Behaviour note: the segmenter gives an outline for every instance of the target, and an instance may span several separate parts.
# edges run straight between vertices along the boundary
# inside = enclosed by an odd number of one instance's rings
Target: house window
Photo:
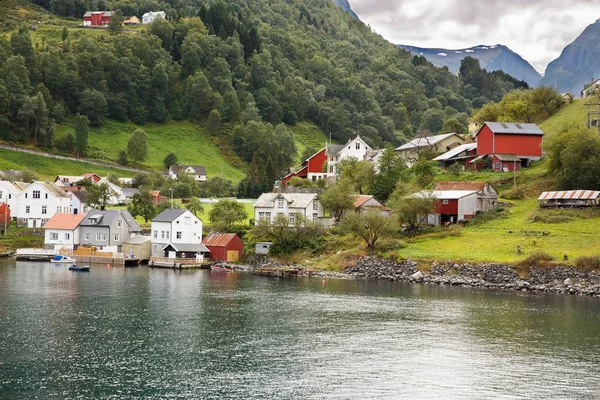
[[[271,220],[271,212],[267,212],[266,211],[265,216],[267,220]]]
[[[40,197],[40,192],[39,190],[35,190],[32,192],[33,198],[34,199],[40,199],[41,195]]]
[[[66,240],[70,240],[70,233],[68,232],[64,234],[65,241]]]
[[[45,199],[48,199],[48,195],[47,192],[45,195]]]
[[[161,231],[161,239],[164,239],[165,237],[165,231]]]
[[[52,232],[51,234],[50,232],[50,240],[58,240],[58,235],[59,237],[58,233],[56,233]]]
[[[259,220],[264,220],[265,214],[264,212],[259,212]]]
[[[318,201],[319,200],[315,199],[313,201],[313,210],[318,210]]]
[[[25,198],[28,198],[28,193],[25,193]]]
[[[357,142],[356,145],[356,150],[360,150],[360,142]]]
[[[121,227],[123,226],[123,222],[122,220],[118,220],[117,227]]]
[[[315,177],[313,174],[312,179],[313,182],[316,181],[316,175]]]
[[[12,197],[12,195],[10,194],[8,194],[8,199],[11,199]]]
[[[318,218],[318,214],[317,213],[313,213],[312,215],[312,219],[315,220],[319,219]]]
[[[283,208],[284,206],[284,200],[281,196],[278,200],[278,208]]]
[[[166,233],[166,239],[169,239],[170,237],[170,232],[168,231],[164,232]]]
[[[89,241],[90,239],[90,233],[85,233],[84,236],[84,240]]]
[[[496,168],[494,169],[499,170],[501,169],[500,164],[502,163],[498,162],[496,164]]]
[[[158,238],[158,231],[156,230],[153,231],[153,236],[155,239]]]
[[[178,239],[182,239],[182,233],[183,232],[179,231],[177,232],[176,233],[176,238]]]
[[[330,165],[329,170],[329,171],[332,175],[334,173],[334,169],[333,165]]]
[[[289,215],[289,223],[294,224],[296,219],[295,218],[295,213],[294,215],[293,213]]]
[[[443,200],[442,203],[445,204],[449,204],[449,201],[447,200]]]
[[[47,206],[42,206],[41,213],[43,214],[47,214]]]
[[[102,235],[101,233],[97,233],[96,236],[96,240],[98,241],[102,241]]]
[[[30,213],[30,206],[26,206],[25,209],[25,213],[28,214]]]
[[[117,233],[115,233],[114,236],[114,241],[119,241],[120,239],[120,235]]]
[[[105,234],[101,234],[101,241],[106,241],[107,239],[107,235]]]
[[[334,162],[332,161],[334,161],[334,157],[332,154],[330,157],[330,161]]]
[[[190,221],[191,221],[190,217],[185,217],[184,224],[186,225],[190,225]]]

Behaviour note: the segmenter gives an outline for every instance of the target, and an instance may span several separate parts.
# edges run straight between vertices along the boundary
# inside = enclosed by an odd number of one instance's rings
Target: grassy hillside
[[[301,164],[304,160],[300,159],[306,148],[312,148],[316,150],[322,149],[325,145],[328,139],[326,135],[322,132],[320,128],[313,124],[308,122],[300,122],[295,126],[289,127],[293,134],[296,143],[297,153],[295,160],[296,164]]]
[[[113,161],[118,161],[119,151],[127,149],[127,144],[131,134],[136,128],[141,128],[148,133],[148,158],[143,165],[156,170],[164,169],[163,160],[168,153],[173,152],[177,155],[180,163],[198,165],[205,165],[208,176],[222,175],[236,183],[243,177],[243,163],[233,156],[226,160],[222,152],[211,140],[209,135],[204,128],[189,122],[177,122],[173,121],[166,124],[149,124],[139,127],[131,123],[124,123],[108,120],[103,127],[91,129],[88,141],[90,158]],[[60,126],[57,130],[57,138],[74,129],[69,124]]]
[[[575,99],[572,103],[565,106],[554,115],[538,125],[546,134],[545,140],[551,139],[554,135],[559,133],[566,128],[574,126],[581,127],[585,127],[587,123],[587,108],[586,103],[589,101],[586,99]],[[596,128],[591,128],[591,130],[596,131]]]
[[[0,149],[0,169],[30,170],[36,174],[40,179],[49,179],[53,180],[55,176],[60,174],[71,175],[79,175],[85,173],[94,172],[104,176],[109,172],[122,177],[132,177],[134,173],[113,168],[103,167],[84,162],[56,159],[30,154],[8,150]]]

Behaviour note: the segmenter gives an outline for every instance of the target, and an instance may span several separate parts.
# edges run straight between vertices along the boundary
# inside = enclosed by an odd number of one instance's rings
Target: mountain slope
[[[569,92],[578,95],[583,88],[584,84],[590,81],[591,78],[597,79],[600,75],[600,19],[590,25],[570,44],[565,47],[560,56],[549,64],[546,70],[545,75],[540,83],[548,86],[552,86],[557,88],[559,92]]]
[[[416,55],[423,55],[427,60],[440,67],[447,66],[452,72],[457,73],[460,67],[461,61],[464,57],[469,56],[476,58],[480,61],[481,67],[491,71],[501,70],[518,79],[526,81],[531,87],[535,87],[542,77],[527,61],[504,45],[477,46],[470,48],[453,50],[438,48],[423,48],[405,45],[399,45],[397,46]]]
[[[361,20],[358,17],[352,9],[350,4],[348,0],[334,0],[335,3],[340,7],[347,12],[355,19],[359,21]]]

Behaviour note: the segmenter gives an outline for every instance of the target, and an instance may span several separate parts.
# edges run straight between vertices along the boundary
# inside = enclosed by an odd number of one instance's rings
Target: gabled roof
[[[81,222],[86,216],[86,214],[75,214],[61,213],[57,213],[42,227],[45,229],[52,229],[73,230],[77,228]]]
[[[568,191],[555,191],[543,192],[538,198],[538,200],[553,200],[557,199],[574,200],[594,200],[600,198],[600,191],[580,190],[572,190]]]
[[[4,180],[1,180],[0,183],[4,189],[14,193],[18,193],[22,191],[23,190],[20,186],[16,185],[19,183],[17,182],[12,182]]]
[[[191,168],[195,171],[196,175],[203,176],[201,175],[206,175],[206,170],[204,166],[200,166],[184,165],[178,164],[180,165],[172,165],[170,168],[174,174],[178,175],[182,172],[185,172],[186,169]]]
[[[39,185],[40,186],[56,197],[64,197],[69,198],[69,195],[65,191],[61,189],[57,186],[48,182],[35,181],[29,186],[28,187],[35,185]]]
[[[224,247],[237,237],[237,235],[233,233],[212,233],[203,240],[203,244],[208,247],[208,246],[217,247]]]
[[[171,209],[166,209],[152,219],[152,222],[172,222],[188,210],[183,208],[178,209],[170,208]]]
[[[376,208],[384,210],[390,210],[390,208],[386,206],[377,199],[372,195],[355,195],[354,197],[353,195],[354,203],[354,208],[358,208],[362,207],[366,203],[371,200],[373,200],[379,204],[376,206],[369,206]]]
[[[75,183],[81,180],[85,177],[81,176],[74,176],[62,175],[58,175],[55,179],[54,183],[55,182],[58,181],[71,183]]]
[[[422,197],[431,196],[440,200],[453,200],[462,198],[471,195],[478,193],[476,190],[453,190],[441,191],[435,190],[433,191],[424,191],[413,194],[411,197]]]
[[[76,197],[81,203],[85,203],[87,198],[87,192],[85,191],[71,191],[72,195]]]
[[[210,251],[204,244],[200,243],[193,243],[195,244],[187,243],[169,243],[162,249],[163,251],[169,247],[171,247],[177,252],[200,252],[205,253]]]
[[[341,150],[345,148],[345,145],[335,144],[328,144],[326,147],[326,151],[328,155],[334,155],[338,154]]]
[[[80,225],[83,226],[99,226],[106,227],[111,226],[115,219],[116,219],[120,216],[122,216],[126,223],[130,228],[131,232],[141,232],[141,229],[135,220],[127,210],[91,210],[87,215],[85,219],[83,219]],[[90,220],[98,218],[99,222],[95,223]]]
[[[456,133],[446,133],[448,134],[434,135],[435,136],[421,137],[417,138],[395,149],[398,151],[431,146],[440,142],[448,138],[453,136],[457,136],[463,139]]]
[[[446,191],[463,190],[467,190],[478,191],[482,189],[486,186],[487,182],[467,181],[444,181],[438,183],[436,187],[436,191]]]
[[[136,188],[123,188],[122,191],[123,195],[127,198],[132,198],[134,194],[139,193],[140,193],[138,189]]]
[[[467,143],[456,147],[441,155],[433,159],[435,161],[445,161],[453,158],[456,157],[463,152],[467,152],[473,150],[477,148],[477,143]]]
[[[275,205],[275,200],[280,196],[286,199],[289,208],[307,208],[311,204],[313,200],[318,198],[318,195],[314,193],[263,193],[257,200],[252,207],[269,208],[273,208]]]
[[[533,123],[515,123],[493,122],[484,122],[484,123],[477,132],[475,136],[476,136],[480,133],[484,126],[486,126],[495,134],[509,134],[532,135],[544,135],[544,132],[540,129],[538,125]]]

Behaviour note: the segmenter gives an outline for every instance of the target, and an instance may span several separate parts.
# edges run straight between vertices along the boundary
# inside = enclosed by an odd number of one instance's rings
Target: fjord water
[[[548,398],[600,398],[600,299],[393,283],[314,279],[278,280],[237,273],[92,267],[91,273],[77,273],[52,264],[0,262],[0,399],[81,399],[98,398],[125,399],[158,398],[243,399]]]

